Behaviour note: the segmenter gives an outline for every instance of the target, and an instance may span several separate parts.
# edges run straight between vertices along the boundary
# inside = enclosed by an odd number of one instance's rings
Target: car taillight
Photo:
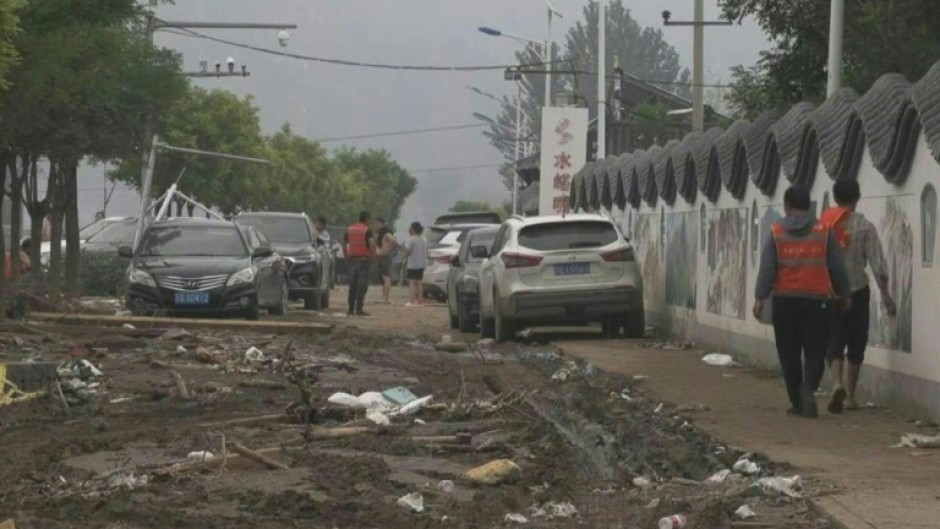
[[[505,268],[509,269],[514,268],[519,268],[530,267],[538,265],[543,259],[542,257],[526,255],[514,253],[507,253],[502,254],[500,257],[504,264]]]
[[[635,260],[635,255],[632,247],[626,247],[621,249],[602,253],[601,256],[604,261],[609,262],[631,262]]]

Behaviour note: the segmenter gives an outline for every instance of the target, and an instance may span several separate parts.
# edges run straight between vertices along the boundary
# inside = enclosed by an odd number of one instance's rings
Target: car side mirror
[[[456,267],[461,267],[460,262],[459,255],[454,255],[451,259],[451,263],[450,261],[451,266]]]
[[[118,255],[123,258],[133,258],[133,247],[124,245],[126,246],[118,246]]]
[[[253,250],[251,254],[252,258],[266,258],[272,256],[274,252],[271,248],[263,247],[258,247]]]
[[[470,248],[470,254],[475,258],[484,259],[489,257],[489,250],[487,246],[481,246],[474,246]]]

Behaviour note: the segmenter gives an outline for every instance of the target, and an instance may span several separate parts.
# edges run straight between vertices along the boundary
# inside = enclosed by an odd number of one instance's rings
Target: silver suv
[[[600,322],[604,333],[609,337],[616,337],[622,327],[627,337],[638,338],[643,336],[645,327],[641,273],[636,262],[633,248],[613,221],[600,215],[580,214],[576,215],[523,218],[514,217],[503,223],[496,236],[488,260],[483,264],[480,275],[481,334],[501,342],[514,338],[516,331],[528,326]]]

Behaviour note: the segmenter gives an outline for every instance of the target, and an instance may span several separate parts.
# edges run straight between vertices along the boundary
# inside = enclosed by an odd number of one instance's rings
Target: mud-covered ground
[[[86,359],[100,369],[103,378],[80,372],[77,382],[63,383],[63,395],[0,407],[0,521],[13,517],[18,529],[113,528],[339,528],[510,527],[522,523],[534,527],[652,528],[663,515],[684,514],[690,528],[771,527],[827,527],[804,498],[824,488],[808,480],[791,496],[754,486],[759,477],[792,475],[755,454],[749,457],[760,469],[749,477],[735,471],[720,484],[704,484],[705,479],[732,466],[744,453],[696,430],[694,406],[678,409],[646,398],[641,377],[610,376],[547,345],[480,346],[463,353],[436,352],[430,337],[396,336],[369,330],[338,329],[329,335],[273,335],[212,331],[149,336],[1,333],[0,363],[31,359],[66,363]],[[328,396],[339,391],[355,395],[403,386],[418,396],[434,395],[431,405],[386,427],[374,426],[362,412],[327,403]],[[522,471],[499,485],[476,485],[461,476],[468,470],[498,459],[512,460]],[[235,445],[246,446],[289,467],[275,470],[242,457],[199,460],[192,452],[232,453]],[[421,513],[398,504],[400,497],[418,492],[424,502]],[[745,521],[733,513],[745,504],[758,515]],[[178,373],[189,396],[184,399],[173,373]]]

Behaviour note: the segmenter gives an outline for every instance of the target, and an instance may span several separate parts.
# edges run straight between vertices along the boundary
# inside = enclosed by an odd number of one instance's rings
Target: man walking
[[[891,316],[896,315],[896,305],[888,290],[888,272],[878,234],[873,224],[861,214],[855,211],[860,197],[860,189],[857,180],[845,180],[834,183],[833,196],[837,206],[823,211],[819,221],[832,229],[843,251],[849,288],[851,293],[851,308],[846,312],[833,314],[827,358],[829,362],[834,389],[828,409],[831,413],[842,413],[843,409],[857,410],[856,390],[868,340],[871,292],[865,266],[870,268],[878,286],[886,312]],[[843,371],[846,355],[848,360],[847,376],[843,384]]]
[[[849,289],[842,255],[832,231],[814,218],[809,211],[811,206],[809,189],[803,186],[792,186],[784,193],[785,218],[772,226],[772,235],[763,249],[755,291],[754,317],[760,319],[763,312],[765,300],[773,294],[772,317],[779,360],[791,407],[786,413],[813,418],[819,416],[814,394],[823,376],[831,318],[832,304],[841,305],[849,303]]]
[[[384,218],[378,217],[375,222],[377,246],[376,252],[377,260],[377,269],[379,278],[382,284],[382,304],[390,304],[391,280],[391,269],[392,259],[398,245],[393,233],[387,227]]]
[[[364,211],[359,214],[359,222],[348,227],[344,236],[344,240],[346,248],[345,252],[349,279],[348,284],[349,291],[348,298],[348,315],[367,316],[363,309],[364,301],[367,292],[372,259],[375,254],[376,245],[374,235],[368,224],[370,217],[368,212]]]

